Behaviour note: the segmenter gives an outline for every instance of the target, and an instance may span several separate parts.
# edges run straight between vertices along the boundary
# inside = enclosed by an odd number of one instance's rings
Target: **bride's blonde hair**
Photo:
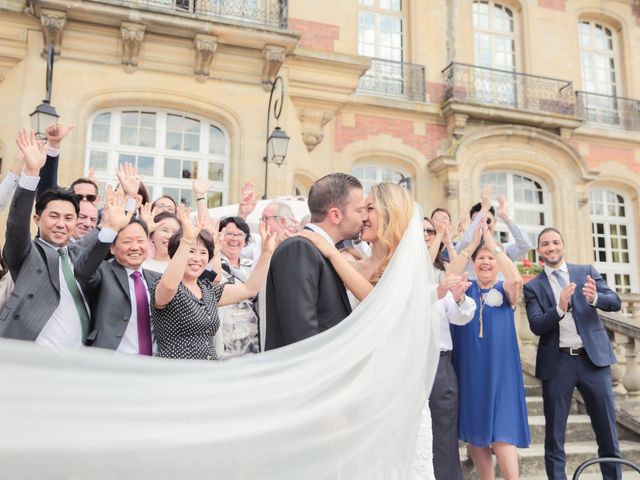
[[[373,274],[370,281],[375,285],[382,275],[392,257],[404,234],[409,224],[413,214],[414,202],[410,194],[406,188],[398,184],[387,182],[383,182],[373,186],[371,190],[374,197],[375,207],[379,215],[379,221],[377,235],[379,240],[386,248],[386,254]]]

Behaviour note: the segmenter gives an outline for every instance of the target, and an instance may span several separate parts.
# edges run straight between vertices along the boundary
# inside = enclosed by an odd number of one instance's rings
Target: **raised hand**
[[[466,292],[471,284],[468,280],[468,273],[464,272],[462,276],[458,277],[458,281],[450,285],[449,290],[452,294],[457,304],[464,298]]]
[[[486,228],[486,217],[482,217],[478,223],[474,232],[470,246],[473,251],[479,246],[485,232]]]
[[[248,181],[243,185],[242,193],[243,197],[238,207],[238,216],[244,219],[246,219],[250,213],[254,210],[258,201],[258,198],[254,191],[252,182]]]
[[[90,167],[88,173],[87,178],[95,182],[97,182],[96,176],[96,172],[94,167]]]
[[[197,226],[192,222],[190,214],[191,214],[191,208],[185,208],[184,204],[180,204],[178,208],[178,215],[180,219],[182,224],[183,234],[183,239],[191,244],[194,241],[203,227],[200,222]]]
[[[500,195],[497,199],[498,203],[497,216],[502,219],[505,223],[509,223],[510,219],[507,206],[507,201],[505,196],[504,195]]]
[[[486,246],[493,252],[498,246],[494,238],[491,230],[486,223],[486,219],[482,221],[483,227],[483,233],[482,237]]]
[[[137,169],[127,161],[125,163],[116,167],[115,173],[126,196],[133,199],[138,192],[140,187],[141,177],[137,175]]]
[[[133,216],[134,210],[127,212],[125,211],[126,201],[124,197],[124,193],[121,190],[107,195],[107,199],[105,206],[108,212],[108,217],[105,224],[105,227],[118,231],[127,226]]]
[[[566,312],[568,309],[571,297],[575,291],[576,285],[574,282],[570,282],[560,293],[559,298],[558,305],[562,311]]]
[[[148,229],[150,233],[156,230],[158,226],[153,220],[154,217],[151,212],[152,210],[150,201],[149,203],[143,204],[140,208],[140,216],[147,225]]]
[[[261,236],[262,244],[262,253],[273,253],[281,241],[279,236],[272,231],[271,227],[267,226],[265,222],[260,222],[259,227],[259,231]]]
[[[72,126],[66,126],[56,123],[49,126],[45,129],[45,133],[47,137],[47,142],[49,146],[53,148],[60,149],[61,143],[64,138],[76,127]]]
[[[487,211],[490,209],[491,205],[491,199],[494,189],[493,185],[488,185],[483,188],[481,196],[481,200],[482,208],[483,210]]]
[[[112,185],[108,184],[105,189],[105,198],[104,207],[100,219],[99,227],[103,227],[108,224],[109,210],[109,204],[114,194],[114,190]]]
[[[211,232],[212,234],[214,245],[214,252],[218,253],[221,252],[224,245],[225,239],[226,228],[224,228],[220,231],[215,232]]]
[[[211,184],[209,180],[205,178],[201,179],[193,180],[192,188],[195,198],[205,197],[208,190]]]
[[[589,304],[593,304],[597,291],[595,280],[589,275],[587,275],[585,284],[584,285],[582,291],[587,300]]]
[[[38,141],[35,136],[35,132],[31,131],[30,133],[24,129],[20,129],[16,142],[20,150],[24,156],[24,171],[27,176],[38,176],[41,168],[45,165],[47,152],[47,147],[46,142]]]

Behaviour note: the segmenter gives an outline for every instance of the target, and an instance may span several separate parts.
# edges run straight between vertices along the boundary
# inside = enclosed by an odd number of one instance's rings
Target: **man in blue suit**
[[[538,237],[537,252],[544,265],[544,271],[524,286],[527,315],[531,330],[540,337],[536,362],[536,377],[542,379],[543,401],[545,420],[545,463],[547,475],[550,480],[566,480],[565,470],[566,458],[564,448],[566,427],[574,389],[577,387],[583,398],[595,433],[599,457],[620,457],[611,380],[610,367],[616,360],[606,331],[598,315],[597,308],[606,311],[618,311],[621,307],[621,301],[592,266],[567,264],[564,260],[564,242],[561,234],[557,229],[551,227],[543,229]],[[613,464],[602,464],[603,479],[610,480],[621,479],[620,467]]]

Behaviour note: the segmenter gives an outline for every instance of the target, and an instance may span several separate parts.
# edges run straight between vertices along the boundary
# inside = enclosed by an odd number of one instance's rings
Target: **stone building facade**
[[[209,198],[210,206],[238,201],[243,182],[250,179],[262,192],[270,83],[280,74],[287,89],[279,124],[291,138],[285,164],[269,166],[269,196],[307,193],[312,181],[332,171],[352,172],[368,185],[382,180],[405,181],[426,213],[436,206],[446,206],[457,219],[478,199],[483,184],[491,183],[509,199],[513,216],[534,237],[543,225],[555,225],[565,233],[569,260],[595,263],[621,292],[639,292],[640,207],[640,3],[636,0],[219,0],[0,0],[0,150],[4,175],[16,153],[14,138],[18,126],[28,126],[30,113],[44,96],[46,63],[42,55],[45,45],[55,45],[52,101],[64,124],[76,125],[61,154],[60,184],[66,184],[94,168],[101,183],[110,180],[117,161],[135,161],[154,197],[166,192],[189,202],[191,178],[208,176],[213,182]]]

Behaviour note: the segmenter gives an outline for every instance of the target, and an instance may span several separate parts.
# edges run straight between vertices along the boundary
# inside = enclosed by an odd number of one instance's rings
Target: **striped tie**
[[[71,294],[81,323],[82,331],[82,339],[84,344],[89,332],[90,319],[81,293],[73,273],[66,248],[61,248],[57,250],[60,256],[62,269],[65,282]]]

